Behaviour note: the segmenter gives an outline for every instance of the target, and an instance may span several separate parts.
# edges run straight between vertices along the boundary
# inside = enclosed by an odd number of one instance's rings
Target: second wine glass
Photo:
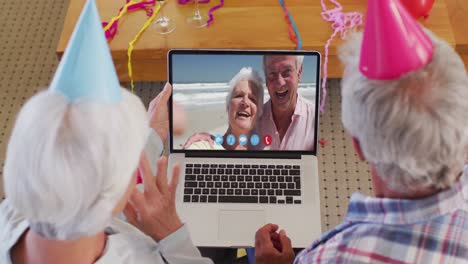
[[[187,23],[192,26],[196,28],[201,28],[207,26],[207,23],[208,19],[207,15],[202,14],[199,7],[199,0],[194,0],[195,6],[194,12],[193,12],[192,16],[188,17],[187,19]]]
[[[172,19],[166,16],[164,12],[164,5],[165,0],[157,0],[157,1],[161,6],[161,8],[159,12],[158,17],[153,23],[152,26],[153,29],[160,34],[168,34],[175,30],[176,26],[174,19]]]

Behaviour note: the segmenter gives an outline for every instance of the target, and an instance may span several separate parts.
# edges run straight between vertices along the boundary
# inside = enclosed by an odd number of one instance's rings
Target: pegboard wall
[[[321,188],[321,200],[322,230],[328,230],[341,222],[346,213],[350,196],[355,192],[360,192],[368,195],[372,195],[372,186],[368,164],[361,161],[354,150],[351,138],[344,130],[341,120],[341,104],[340,79],[331,79],[327,85],[328,88],[324,113],[320,115],[319,138],[326,143],[318,148],[319,171]]]
[[[0,200],[3,195],[3,168],[7,143],[18,111],[27,99],[48,85],[58,63],[55,51],[61,31],[69,0],[49,0],[31,1],[1,0],[0,5],[0,67],[0,159],[1,163],[0,178]],[[349,197],[353,192],[359,191],[367,194],[371,194],[371,184],[367,165],[359,161],[354,152],[350,138],[344,131],[341,121],[340,107],[341,101],[339,80],[330,80],[325,112],[320,116],[320,129],[319,138],[326,143],[322,146],[318,146],[319,169],[321,189],[321,201],[322,227],[323,231],[330,229],[342,220],[347,208]],[[146,106],[161,90],[164,83],[136,83],[135,93],[141,97]]]

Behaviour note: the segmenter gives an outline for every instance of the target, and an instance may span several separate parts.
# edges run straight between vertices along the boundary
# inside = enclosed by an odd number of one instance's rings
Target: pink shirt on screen
[[[260,138],[260,143],[256,149],[273,150],[310,150],[314,149],[314,128],[315,122],[314,118],[315,114],[315,109],[314,104],[299,95],[298,96],[296,108],[293,114],[291,122],[283,138],[283,141],[280,141],[280,137],[274,121],[271,106],[271,100],[266,102],[263,107],[263,114],[258,121],[257,126],[253,129],[253,133],[258,134]],[[272,138],[272,144],[266,147],[263,143],[263,139],[265,135],[270,135]]]

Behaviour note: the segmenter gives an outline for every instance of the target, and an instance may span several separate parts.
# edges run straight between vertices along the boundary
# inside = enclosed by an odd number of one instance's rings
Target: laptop
[[[228,50],[170,50],[168,54],[168,67],[169,81],[174,86],[169,105],[170,134],[169,139],[169,165],[180,164],[181,171],[176,200],[177,210],[181,218],[188,226],[195,245],[205,247],[254,247],[255,233],[259,228],[268,223],[278,224],[280,229],[285,229],[292,242],[293,247],[306,247],[321,234],[320,195],[317,156],[317,138],[319,120],[320,54],[314,51],[264,51]],[[175,136],[173,132],[174,120],[181,118],[173,110],[174,103],[184,109],[187,124],[185,134]],[[286,119],[274,119],[287,111],[293,115]]]

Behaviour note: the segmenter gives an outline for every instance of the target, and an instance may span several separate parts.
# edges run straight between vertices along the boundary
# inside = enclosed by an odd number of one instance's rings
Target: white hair
[[[47,90],[41,92],[31,98],[20,111],[8,145],[4,171],[6,196],[16,210],[28,220],[33,230],[48,239],[68,240],[95,234],[105,229],[112,219],[112,212],[128,188],[148,135],[149,128],[144,106],[139,98],[122,88],[122,101],[117,104],[97,103],[83,100],[71,103],[60,93]]]
[[[229,111],[229,107],[235,87],[242,81],[247,81],[254,85],[254,91],[257,97],[257,118],[259,118],[262,114],[263,109],[264,91],[263,81],[258,72],[254,70],[250,67],[243,67],[231,80],[229,83],[229,91],[226,98],[226,110]]]
[[[426,31],[435,46],[433,57],[429,64],[423,68],[407,74],[396,80],[380,81],[367,79],[359,70],[359,60],[363,33],[354,33],[348,41],[341,49],[339,55],[345,66],[345,73],[342,80],[342,118],[345,128],[358,139],[365,158],[376,167],[378,175],[389,185],[390,189],[405,192],[435,188],[439,191],[452,185],[463,168],[465,147],[468,143],[468,77],[462,60],[450,46],[430,32]]]
[[[302,55],[293,55],[296,59],[296,72],[299,73],[303,65],[304,56]],[[274,55],[264,55],[263,58],[263,69],[265,72],[265,66],[266,58],[270,56],[276,56]]]

